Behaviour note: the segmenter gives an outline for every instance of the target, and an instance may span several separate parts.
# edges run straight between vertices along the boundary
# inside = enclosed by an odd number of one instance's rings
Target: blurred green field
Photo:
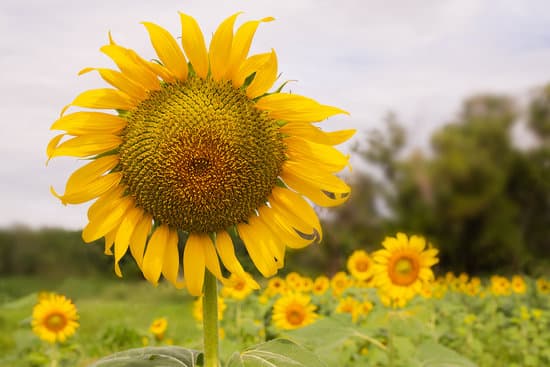
[[[32,333],[30,325],[33,305],[36,305],[38,293],[42,291],[54,291],[65,295],[74,301],[80,316],[80,326],[75,336],[63,347],[62,354],[79,362],[78,366],[86,366],[96,359],[114,352],[143,345],[143,338],[150,336],[148,329],[154,318],[165,317],[170,321],[166,337],[173,335],[174,342],[192,348],[200,348],[201,332],[191,314],[191,299],[185,291],[180,291],[161,283],[156,289],[144,281],[130,281],[123,279],[79,278],[70,278],[60,281],[26,277],[3,278],[0,284],[0,366],[5,367],[24,367],[48,365],[44,355],[48,354],[47,346]]]

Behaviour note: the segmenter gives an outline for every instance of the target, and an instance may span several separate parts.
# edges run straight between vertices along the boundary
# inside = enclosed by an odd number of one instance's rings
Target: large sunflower
[[[385,295],[391,299],[401,299],[408,300],[421,291],[423,283],[433,280],[434,276],[431,266],[438,262],[437,256],[438,250],[431,247],[425,250],[426,242],[423,237],[413,235],[409,238],[404,233],[399,233],[394,237],[386,237],[382,244],[384,249],[374,252],[372,256],[375,264],[373,265],[374,283]]]
[[[257,27],[273,18],[245,22],[234,32],[234,26],[238,13],[224,20],[213,35],[208,49],[198,24],[191,16],[180,13],[182,34],[180,43],[162,27],[152,23],[143,22],[159,61],[148,61],[111,40],[101,49],[120,69],[86,68],[81,73],[95,71],[114,88],[88,90],[80,94],[63,111],[61,118],[54,122],[51,129],[66,131],[50,140],[47,150],[48,157],[71,156],[89,159],[88,163],[73,173],[67,181],[64,194],[53,193],[65,204],[77,204],[97,199],[88,210],[88,223],[81,234],[86,243],[105,237],[105,252],[111,255],[114,247],[115,271],[121,277],[119,262],[129,248],[147,280],[156,285],[161,274],[177,287],[184,286],[179,276],[182,267],[186,286],[193,295],[201,295],[205,268],[223,280],[218,255],[228,272],[243,274],[243,269],[235,255],[231,234],[241,238],[254,264],[265,277],[272,276],[284,263],[285,247],[300,248],[320,241],[322,234],[317,215],[304,196],[319,206],[334,206],[346,201],[350,191],[348,185],[334,175],[348,165],[348,158],[333,147],[349,139],[355,130],[324,132],[312,124],[344,111],[296,94],[269,91],[278,77],[276,51],[248,56],[248,52]],[[94,110],[113,110],[117,113],[85,110],[64,114],[71,105]],[[185,241],[182,259],[177,245],[180,239]]]
[[[64,296],[51,293],[47,296],[42,297],[33,309],[32,316],[32,331],[41,339],[52,343],[59,342],[63,342],[69,337],[73,335],[79,326],[77,310],[74,304]]]

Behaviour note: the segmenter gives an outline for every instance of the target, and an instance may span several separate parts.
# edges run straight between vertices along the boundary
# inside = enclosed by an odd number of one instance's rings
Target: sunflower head
[[[222,296],[227,297],[233,298],[237,300],[242,300],[244,299],[255,290],[260,288],[259,284],[255,281],[249,273],[244,273],[241,275],[235,274],[231,274],[228,281],[222,289]]]
[[[43,296],[33,308],[32,321],[32,328],[34,333],[41,339],[51,343],[62,342],[74,334],[79,325],[78,320],[79,317],[75,305],[68,299],[64,296],[51,293],[49,295]]]
[[[512,291],[517,294],[525,294],[527,290],[527,286],[525,281],[523,277],[519,275],[516,275],[512,277],[511,284]]]
[[[166,331],[168,324],[168,322],[166,318],[162,317],[162,318],[155,319],[150,326],[149,331],[152,333],[156,340],[162,340]]]
[[[296,329],[313,323],[317,319],[318,315],[315,311],[317,307],[311,303],[310,297],[299,293],[290,293],[283,296],[276,301],[273,307],[273,312],[272,317],[274,324],[277,328],[287,330]]]
[[[374,275],[374,282],[385,295],[391,299],[410,299],[416,294],[421,292],[423,283],[434,280],[434,276],[431,267],[438,262],[437,255],[438,251],[430,247],[426,249],[426,240],[422,237],[413,235],[409,238],[404,233],[399,233],[394,237],[387,237],[382,244],[384,249],[376,251],[373,255],[374,263],[373,269]]]
[[[312,289],[312,293],[316,295],[323,295],[328,289],[330,285],[330,281],[327,276],[322,275],[315,278]]]
[[[51,140],[47,148],[48,157],[71,156],[88,159],[89,163],[74,172],[68,180],[63,195],[51,190],[64,204],[77,204],[95,200],[88,212],[88,223],[81,234],[87,243],[105,237],[105,252],[115,256],[115,273],[121,277],[119,261],[129,249],[146,278],[156,285],[161,274],[177,287],[186,286],[192,295],[201,295],[205,269],[225,282],[218,258],[230,273],[243,274],[243,269],[236,257],[230,234],[240,237],[257,269],[265,276],[272,276],[283,266],[286,247],[299,248],[321,241],[322,233],[317,215],[305,197],[321,207],[339,205],[349,197],[350,188],[336,174],[348,165],[348,158],[333,147],[351,138],[354,129],[325,133],[313,124],[344,111],[303,96],[272,90],[279,74],[275,50],[248,55],[255,32],[260,24],[274,20],[270,17],[246,22],[233,32],[238,13],[221,22],[207,47],[201,30],[193,17],[180,12],[181,36],[175,37],[159,25],[143,22],[156,55],[144,59],[132,50],[119,45],[111,38],[100,50],[113,60],[119,69],[87,68],[80,73],[95,71],[112,87],[84,91],[65,108],[51,129],[64,131]],[[76,112],[65,113],[72,105],[83,109]]]
[[[352,254],[347,261],[347,268],[349,272],[355,279],[360,280],[365,280],[369,279],[372,275],[372,267],[373,263],[370,257],[365,250],[355,250]]]

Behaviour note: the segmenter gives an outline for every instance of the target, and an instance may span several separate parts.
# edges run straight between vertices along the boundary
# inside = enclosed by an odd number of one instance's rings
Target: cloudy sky
[[[56,226],[79,228],[85,224],[86,206],[63,207],[49,192],[50,184],[62,192],[67,175],[82,164],[71,158],[56,159],[46,167],[45,146],[54,133],[48,129],[63,107],[82,91],[104,86],[96,75],[77,76],[77,72],[86,66],[111,67],[111,63],[98,49],[107,42],[107,31],[111,30],[117,43],[136,49],[144,58],[153,58],[154,54],[141,21],[151,21],[162,25],[176,35],[180,35],[178,10],[197,18],[206,36],[212,34],[219,22],[236,11],[243,10],[240,21],[274,16],[277,21],[260,26],[252,52],[277,51],[282,79],[297,80],[290,87],[294,93],[306,95],[350,111],[351,116],[330,119],[322,125],[328,129],[356,127],[360,133],[378,126],[387,110],[396,111],[411,133],[413,145],[425,146],[430,132],[442,122],[452,120],[465,96],[479,92],[506,93],[519,96],[527,95],[532,88],[550,80],[550,2],[530,0],[433,0],[415,1],[379,0],[164,0],[160,1],[106,0],[85,1],[75,0],[1,0],[0,6],[0,103],[2,144],[0,150],[0,228],[17,223],[35,227]]]

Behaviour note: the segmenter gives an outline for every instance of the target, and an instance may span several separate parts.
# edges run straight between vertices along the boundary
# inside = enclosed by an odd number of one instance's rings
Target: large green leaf
[[[228,367],[322,367],[326,366],[315,354],[310,351],[287,339],[276,339],[274,340],[251,347],[240,353],[234,353],[228,364]]]
[[[175,346],[165,347],[150,347],[131,349],[102,358],[89,367],[193,367],[197,366],[197,359],[202,352]]]
[[[432,341],[428,341],[421,344],[418,348],[417,353],[417,357],[422,367],[477,367],[477,365],[468,359],[459,354],[453,350],[436,343]]]

